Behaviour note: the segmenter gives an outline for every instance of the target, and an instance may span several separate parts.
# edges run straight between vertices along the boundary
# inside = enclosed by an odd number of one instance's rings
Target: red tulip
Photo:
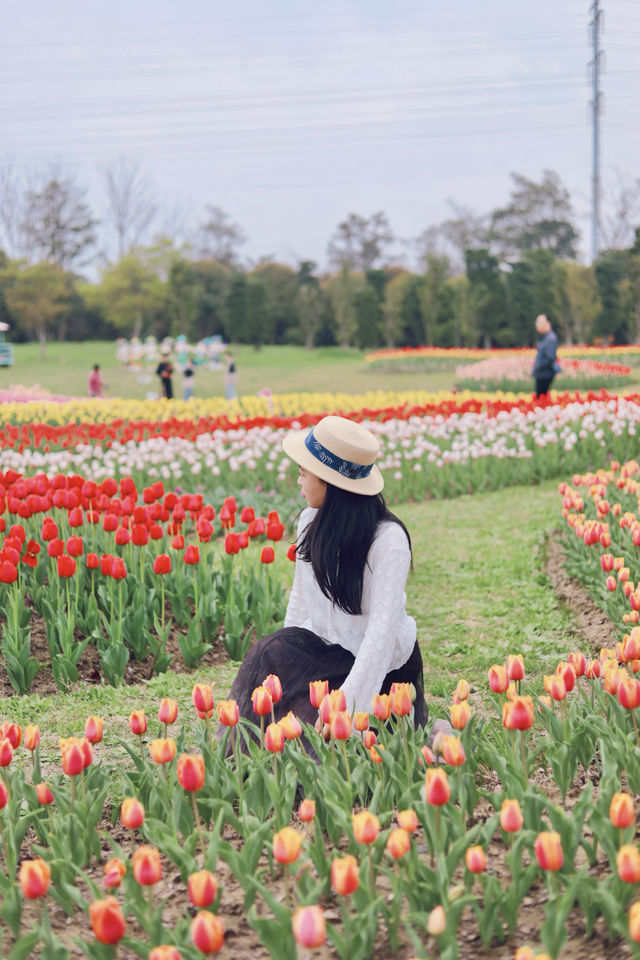
[[[213,715],[214,703],[212,688],[210,685],[197,683],[192,689],[192,701],[195,708],[200,719],[210,718]]]
[[[309,693],[311,705],[315,708],[319,708],[326,694],[328,694],[329,688],[328,680],[309,681]]]
[[[191,874],[188,879],[188,893],[192,904],[199,908],[204,908],[210,906],[214,903],[218,890],[218,884],[215,875],[208,870],[204,869]]]
[[[265,716],[271,713],[273,704],[271,693],[265,686],[262,685],[255,688],[252,695],[252,705],[254,713],[260,716]]]
[[[194,565],[198,564],[200,561],[200,552],[198,546],[190,544],[186,547],[183,558],[185,564]]]
[[[112,896],[108,896],[103,900],[94,901],[89,907],[90,918],[92,929],[97,940],[102,943],[112,945],[118,943],[124,935],[126,928],[125,920],[117,900]]]
[[[97,716],[90,716],[87,720],[85,726],[85,737],[90,743],[94,744],[98,743],[102,740],[103,734],[104,719]]]
[[[160,554],[154,559],[153,569],[154,573],[160,575],[166,575],[172,570],[172,562],[170,556],[166,554]]]
[[[48,805],[53,802],[54,798],[49,786],[47,783],[40,783],[36,785],[36,792],[38,803],[42,805]],[[0,807],[3,805],[0,798]]]
[[[475,845],[467,849],[465,855],[465,861],[467,869],[472,873],[481,873],[485,871],[487,863],[486,855],[483,849],[480,845]]]
[[[130,730],[135,735],[141,736],[147,731],[147,721],[143,710],[135,710],[130,714],[129,721]]]
[[[380,823],[377,817],[368,810],[364,810],[356,814],[351,815],[353,831],[355,840],[359,843],[368,845],[372,843],[376,840],[380,830]]]
[[[438,806],[446,804],[450,798],[450,788],[446,772],[441,768],[436,767],[427,769],[425,784],[425,793],[427,804]]]
[[[619,878],[626,883],[640,883],[640,852],[635,845],[628,844],[620,847],[616,857],[616,865]]]
[[[121,819],[123,826],[129,829],[138,829],[144,823],[145,815],[144,805],[136,797],[125,797],[121,806]]]
[[[538,834],[534,844],[534,849],[537,861],[542,870],[557,871],[562,867],[564,859],[560,836],[557,832],[544,831]]]
[[[278,676],[274,674],[269,674],[263,681],[262,685],[268,689],[271,695],[272,701],[274,704],[279,702],[282,698],[282,689],[281,682]]]
[[[217,705],[218,718],[221,725],[228,726],[235,726],[239,720],[239,708],[237,702],[232,699],[224,701],[219,701]]]
[[[205,954],[213,954],[219,952],[224,943],[224,929],[221,921],[218,916],[208,911],[204,910],[196,914],[191,924],[191,939],[198,950]]]
[[[315,949],[320,947],[326,942],[326,924],[323,912],[319,905],[299,907],[292,916],[292,927],[294,938],[297,944],[307,949]]]
[[[159,882],[162,877],[163,870],[159,852],[156,848],[146,845],[142,845],[135,850],[132,860],[132,872],[137,882],[142,886],[151,886]]]
[[[505,666],[501,664],[495,664],[489,669],[488,676],[490,688],[494,693],[499,693],[506,692],[509,682],[507,675],[507,671]]]
[[[507,672],[509,680],[514,681],[520,681],[524,678],[525,672],[523,656],[520,653],[515,655],[509,655],[507,659]]]
[[[40,858],[36,858],[32,860],[25,860],[21,865],[19,873],[19,880],[23,896],[28,899],[37,899],[46,895],[49,887],[51,874],[50,867],[45,861]]]
[[[387,839],[385,849],[393,859],[399,860],[408,853],[411,847],[410,833],[399,827],[391,831]]]
[[[524,822],[519,803],[517,799],[505,799],[502,804],[500,815],[500,825],[505,832],[512,833],[518,832],[521,828]]]
[[[117,857],[113,857],[105,864],[103,869],[104,873],[104,879],[103,883],[106,888],[111,889],[120,887],[122,879],[126,873],[126,867],[123,861]]]
[[[610,819],[614,827],[624,829],[630,827],[634,821],[634,808],[633,799],[630,794],[623,792],[617,792],[613,794],[610,804],[609,813]]]
[[[372,712],[377,719],[384,721],[389,718],[391,711],[391,698],[386,694],[378,694],[373,696],[372,701]]]
[[[180,785],[188,792],[196,792],[200,790],[204,784],[205,776],[205,769],[203,756],[199,754],[193,755],[183,754],[178,758],[177,771],[177,775]]]
[[[261,562],[264,564],[269,564],[274,562],[275,558],[275,553],[273,548],[269,546],[262,547],[261,556]]]
[[[166,725],[173,724],[177,718],[178,710],[178,706],[177,701],[168,697],[162,699],[159,709],[158,718],[160,722]]]
[[[297,831],[290,827],[285,827],[273,835],[272,845],[273,857],[281,864],[289,864],[295,862],[299,857],[302,841],[302,836]]]
[[[264,744],[267,750],[273,753],[277,753],[283,750],[285,739],[283,730],[278,723],[270,723],[266,728],[264,740]]]
[[[316,811],[315,801],[309,798],[305,798],[301,802],[298,809],[298,816],[302,822],[309,822],[314,819]]]
[[[170,738],[159,738],[149,743],[149,748],[153,761],[158,764],[164,764],[172,761],[176,753],[176,744],[174,740]]]

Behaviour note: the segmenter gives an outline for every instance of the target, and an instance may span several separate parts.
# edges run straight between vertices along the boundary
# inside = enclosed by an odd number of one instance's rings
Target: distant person
[[[194,382],[194,364],[191,358],[188,358],[183,369],[182,375],[183,379],[183,395],[185,402],[193,397]]]
[[[88,381],[88,396],[92,398],[103,397],[103,390],[106,386],[106,385],[102,378],[99,364],[95,364],[89,374]]]
[[[540,398],[547,395],[554,377],[561,369],[557,359],[558,339],[546,315],[542,314],[536,318],[535,325],[540,338],[538,344],[537,353],[532,373],[535,380],[535,389],[536,397]]]
[[[163,349],[161,360],[156,370],[156,374],[160,377],[163,392],[166,399],[172,399],[173,395],[172,384],[173,364],[171,363],[168,350]]]
[[[237,373],[235,359],[230,351],[225,351],[225,369],[224,374],[225,396],[227,400],[237,397]]]

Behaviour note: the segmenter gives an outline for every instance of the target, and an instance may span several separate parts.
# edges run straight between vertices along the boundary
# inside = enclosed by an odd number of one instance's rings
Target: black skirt
[[[328,680],[330,690],[340,688],[350,673],[355,657],[340,645],[329,644],[307,629],[288,626],[263,638],[249,650],[233,683],[229,697],[237,700],[240,716],[256,722],[257,718],[252,709],[252,693],[270,673],[277,675],[282,683],[283,698],[273,706],[276,722],[291,710],[301,722],[315,724],[319,712],[309,702],[309,681]],[[417,641],[411,655],[403,666],[386,674],[379,693],[388,693],[394,681],[411,683],[415,686],[414,719],[416,728],[425,726],[428,719],[428,711],[424,697],[423,662]]]

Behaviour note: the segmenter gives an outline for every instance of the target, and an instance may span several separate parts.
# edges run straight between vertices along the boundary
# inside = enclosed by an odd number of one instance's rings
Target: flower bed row
[[[123,681],[130,657],[149,665],[148,675],[166,670],[172,659],[166,647],[171,633],[175,635],[182,658],[187,667],[196,667],[219,634],[231,659],[242,660],[254,632],[264,635],[284,617],[284,590],[271,568],[285,531],[277,511],[271,510],[266,518],[256,517],[252,506],[238,511],[234,497],[226,497],[218,513],[198,495],[166,493],[160,480],[139,492],[131,478],[95,482],[78,475],[24,478],[10,471],[0,476],[0,528],[4,533],[0,558],[0,592],[4,622],[0,650],[11,684],[18,693],[27,693],[41,664],[31,655],[31,632],[35,617],[45,624],[52,674],[61,690],[78,679],[78,665],[89,643],[97,646],[102,676],[113,685]],[[216,537],[216,525],[225,537]]]
[[[520,352],[514,356],[507,355],[493,356],[476,363],[456,367],[456,382],[459,389],[497,391],[529,392],[532,385],[532,370],[535,352]],[[631,368],[622,364],[603,362],[590,359],[579,359],[563,357],[560,372],[554,381],[554,387],[561,390],[618,389],[631,379]]]
[[[458,407],[442,404],[438,412],[426,413],[420,408],[408,408],[380,419],[361,417],[380,442],[382,454],[378,462],[385,479],[386,494],[391,502],[429,497],[444,497],[504,487],[516,483],[533,483],[602,462],[603,455],[623,461],[635,454],[640,413],[639,398],[613,398],[596,394],[589,400],[564,400],[537,407],[527,403],[485,407],[476,399]],[[225,495],[271,497],[276,508],[288,511],[297,495],[296,483],[297,468],[282,454],[281,441],[292,424],[299,428],[312,416],[283,424],[267,424],[238,429],[222,429],[197,435],[172,428],[147,440],[139,436],[105,442],[91,440],[56,451],[27,445],[0,453],[0,466],[28,475],[76,472],[99,479],[133,476],[139,488],[157,480],[178,484],[220,503]]]
[[[77,944],[89,958],[113,957],[115,944],[148,960],[184,960],[225,950],[226,912],[233,889],[242,891],[244,909],[232,924],[249,926],[274,959],[295,960],[297,945],[313,951],[330,942],[332,957],[357,960],[405,949],[453,960],[459,955],[457,935],[462,914],[471,912],[477,936],[485,946],[511,938],[518,960],[559,956],[567,937],[566,918],[579,916],[586,937],[592,935],[600,918],[612,942],[602,952],[640,943],[640,900],[632,904],[640,877],[640,851],[635,842],[635,795],[640,791],[640,754],[635,713],[640,702],[637,662],[618,662],[612,650],[593,660],[576,651],[544,680],[545,696],[524,693],[525,663],[517,654],[490,668],[487,683],[458,682],[449,710],[454,735],[439,734],[431,746],[411,722],[413,688],[401,683],[373,699],[370,713],[349,714],[342,694],[321,681],[310,684],[310,700],[330,729],[329,743],[290,713],[275,721],[282,692],[278,678],[270,674],[252,695],[256,723],[240,720],[234,700],[214,702],[211,687],[196,683],[191,696],[200,724],[183,704],[164,698],[155,721],[138,708],[109,729],[101,717],[89,717],[82,735],[61,740],[58,762],[52,744],[53,732],[6,722],[0,729],[0,817],[2,840],[0,925],[3,955],[13,960],[31,955],[66,960],[71,944],[52,929],[48,909],[76,917]],[[545,917],[534,937],[546,954],[518,940],[519,913],[533,889],[546,900]],[[542,763],[550,770],[551,784],[546,793],[533,776]],[[485,783],[484,770],[494,770],[499,780]],[[165,874],[177,874],[180,882],[162,885]],[[496,719],[480,721],[481,706]]]
[[[420,346],[416,347],[394,348],[375,351],[368,354],[364,359],[372,369],[391,372],[399,371],[414,372],[440,370],[452,370],[462,364],[469,364],[489,358],[502,358],[517,357],[521,355],[531,356],[536,352],[529,348],[490,349],[453,347],[449,348]],[[561,346],[558,353],[561,358],[584,358],[622,364],[631,364],[638,363],[640,359],[640,346],[636,345],[613,346],[605,349],[587,345]]]

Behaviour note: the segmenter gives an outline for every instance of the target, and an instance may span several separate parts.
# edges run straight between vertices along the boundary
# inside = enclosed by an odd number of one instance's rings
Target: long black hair
[[[355,493],[327,484],[325,499],[317,514],[307,527],[297,547],[297,556],[303,560],[311,563],[315,578],[323,594],[345,613],[358,615],[362,613],[361,603],[364,572],[368,554],[378,526],[382,521],[390,521],[398,524],[404,531],[411,549],[410,535],[401,520],[388,510],[382,494],[364,495]]]

